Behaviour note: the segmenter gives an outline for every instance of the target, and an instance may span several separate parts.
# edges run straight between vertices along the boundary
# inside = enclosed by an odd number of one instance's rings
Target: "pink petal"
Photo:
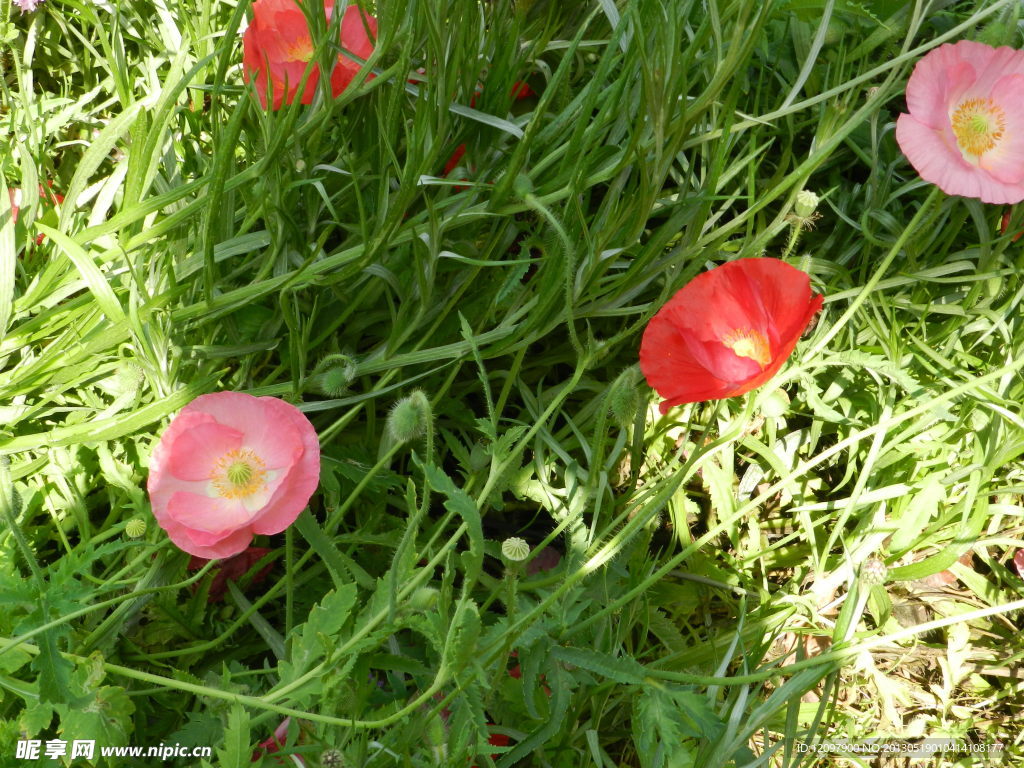
[[[227,453],[240,447],[243,436],[241,432],[211,420],[194,426],[180,434],[171,446],[168,468],[172,474],[180,479],[194,481],[207,480],[211,477],[217,461]]]
[[[961,96],[976,80],[975,67],[960,58],[954,45],[946,44],[930,52],[917,63],[907,84],[906,99],[909,112],[919,121],[933,128],[938,129],[949,123],[949,112],[951,104],[960,100]]]
[[[994,48],[971,41],[962,41],[956,45],[963,56],[975,69],[977,76],[971,87],[963,93],[961,98],[984,98],[991,95],[997,82],[1005,76],[1016,74],[1024,74],[1024,52],[1005,46]]]
[[[311,423],[297,408],[285,402],[268,397],[268,409],[275,413],[276,418],[289,421],[301,440],[301,454],[264,509],[253,519],[252,530],[259,534],[275,534],[288,527],[304,509],[319,483],[320,465],[320,449],[318,437]]]
[[[273,397],[257,398],[247,394],[235,392],[218,392],[197,397],[188,407],[197,409],[212,416],[217,422],[237,430],[243,434],[242,447],[254,450],[268,469],[286,468],[292,466],[302,451],[302,440],[291,420],[282,418],[280,409],[275,404],[295,409],[287,404]]]
[[[177,532],[167,527],[168,535],[175,544],[184,551],[208,559],[223,559],[232,557],[244,551],[252,541],[252,532],[247,528],[241,529],[211,545],[206,546],[195,543],[184,528]]]
[[[242,527],[247,527],[251,519],[251,513],[237,500],[179,491],[170,498],[167,508],[168,517],[184,528],[195,543],[205,546],[210,546],[230,535]]]
[[[1024,181],[1024,74],[1014,74],[1001,78],[995,85],[992,92],[994,101],[1004,110],[1006,121],[1004,137],[997,147],[983,154],[978,164],[999,182],[1017,185]]]

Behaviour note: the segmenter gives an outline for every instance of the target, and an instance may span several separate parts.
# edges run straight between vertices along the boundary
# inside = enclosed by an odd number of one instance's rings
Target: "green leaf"
[[[220,768],[245,768],[251,765],[252,759],[252,751],[250,747],[250,718],[248,713],[242,705],[234,704],[228,716],[228,720],[223,737],[223,747],[216,749]]]
[[[59,732],[64,740],[93,739],[99,744],[118,746],[127,745],[133,730],[132,719],[135,709],[134,703],[121,686],[101,686],[105,675],[102,655],[97,652],[77,663],[61,703],[55,707],[60,719]]]
[[[15,224],[6,187],[0,178],[0,339],[5,337],[12,312],[15,292],[15,278],[17,259],[17,248],[15,238]]]
[[[480,634],[481,624],[479,611],[474,601],[467,599],[458,604],[445,643],[442,666],[457,675],[467,667],[475,663],[477,643]]]
[[[423,470],[430,486],[448,498],[443,505],[449,510],[459,515],[466,525],[469,539],[469,550],[464,560],[465,566],[465,578],[469,584],[475,583],[481,573],[484,553],[484,540],[481,515],[474,500],[460,488],[456,487],[453,481],[442,470],[431,464],[423,465],[416,460]]]
[[[119,324],[127,323],[127,319],[124,311],[104,273],[97,267],[93,257],[72,239],[58,230],[40,223],[36,225],[40,231],[51,238],[70,259],[88,286],[101,310],[112,323]]]
[[[61,703],[68,701],[71,673],[74,668],[72,663],[60,655],[56,643],[54,629],[42,633],[38,642],[40,653],[33,661],[32,667],[38,672],[39,695],[42,701]]]
[[[312,609],[306,622],[298,627],[292,635],[291,653],[287,664],[282,664],[282,682],[297,678],[325,657],[330,649],[334,647],[338,636],[350,613],[355,601],[357,590],[355,584],[349,584],[336,591],[331,591]]]
[[[911,548],[920,537],[929,523],[935,516],[940,506],[946,499],[945,489],[938,476],[930,476],[923,488],[910,498],[902,500],[903,511],[898,520],[898,524],[888,548],[894,553],[904,552]]]
[[[580,667],[620,683],[636,685],[644,685],[647,681],[648,675],[643,665],[630,657],[614,657],[595,651],[581,648],[567,647],[557,647],[552,650],[554,656],[561,661]]]

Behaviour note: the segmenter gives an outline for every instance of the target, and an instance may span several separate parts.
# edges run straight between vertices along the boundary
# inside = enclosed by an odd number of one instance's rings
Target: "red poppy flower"
[[[208,602],[216,602],[222,600],[227,590],[227,581],[238,581],[244,576],[262,559],[273,550],[267,548],[259,547],[249,547],[241,553],[232,557],[221,560],[218,565],[214,567],[214,574],[208,594]],[[273,568],[273,563],[269,563],[254,575],[251,582],[253,586],[260,584],[267,576]],[[196,556],[192,556],[187,566],[189,570],[197,570],[203,567],[209,560]]]
[[[662,414],[677,404],[739,396],[771,380],[792,352],[803,331],[822,306],[823,296],[811,294],[809,275],[779,260],[770,258],[751,258],[731,261],[697,276],[662,307],[646,327],[639,352],[641,370],[652,388],[665,398],[660,407]]]
[[[305,70],[314,53],[314,45],[305,15],[295,0],[257,0],[253,5],[253,18],[243,36],[243,75],[246,83],[255,76],[255,88],[262,104],[266,109],[268,86],[273,90],[272,108],[277,109],[294,101]],[[376,19],[350,3],[346,8],[340,26],[340,41],[343,48],[364,60],[373,53],[377,29]],[[332,93],[336,97],[343,93],[362,66],[346,55],[340,54],[331,74]],[[311,104],[319,77],[319,67],[314,65],[300,98],[301,104]],[[333,0],[325,0],[324,9],[329,23],[333,10]]]
[[[499,733],[491,733],[487,742],[492,746],[497,746],[504,747],[509,746],[510,740],[507,735]],[[498,754],[491,754],[492,760],[496,760],[502,755]],[[475,765],[470,768],[478,768]],[[492,723],[488,723],[488,725],[493,725]]]
[[[43,204],[51,208],[59,204],[64,202],[64,197],[58,193],[52,192],[53,180],[47,182],[47,186],[44,186],[41,182],[38,186],[40,198]],[[8,188],[12,218],[17,223],[22,201],[22,191],[18,188]],[[46,236],[40,233],[35,240],[36,245],[40,245]]]
[[[1011,217],[1011,210],[1007,209],[1004,213],[1001,219],[1001,223],[999,231],[1000,236],[1006,233]],[[1013,236],[1013,242],[1018,241],[1024,234],[1024,232],[1019,232]]]

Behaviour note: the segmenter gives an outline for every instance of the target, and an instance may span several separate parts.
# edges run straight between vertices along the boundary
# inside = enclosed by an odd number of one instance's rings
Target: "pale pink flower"
[[[1024,51],[1005,47],[995,48],[970,40],[945,44],[931,51],[918,62],[908,82],[906,97],[909,114],[901,114],[897,120],[896,137],[901,149],[922,178],[935,184],[948,194],[979,198],[984,202],[1006,204],[1024,200]]]
[[[152,453],[148,489],[155,518],[177,546],[195,556],[211,559],[231,557],[245,550],[255,534],[275,534],[287,528],[304,508],[319,482],[319,442],[312,424],[296,407],[276,398],[254,396],[235,392],[218,392],[197,397],[173,419]]]
[[[42,0],[14,0],[15,5],[19,7],[22,13],[35,11]]]

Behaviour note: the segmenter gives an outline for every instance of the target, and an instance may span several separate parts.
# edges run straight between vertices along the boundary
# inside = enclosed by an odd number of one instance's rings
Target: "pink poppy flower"
[[[898,116],[895,134],[900,147],[920,176],[949,194],[978,198],[987,203],[1014,203],[1024,200],[1024,52],[1007,47],[994,48],[971,40],[945,44],[931,51],[918,62],[908,82],[906,96],[909,113]]]
[[[295,0],[257,0],[253,5],[253,18],[243,36],[243,79],[248,83],[252,78],[262,105],[267,106],[269,88],[273,90],[272,109],[293,103],[306,68],[313,56],[315,48],[305,15]],[[368,59],[374,51],[374,41],[367,33],[376,38],[377,24],[374,17],[364,13],[353,3],[346,7],[340,26],[340,42],[344,48],[362,59]],[[344,92],[360,69],[362,64],[340,53],[330,75],[332,92],[335,98]],[[314,64],[300,98],[302,104],[312,103],[319,77],[319,67]],[[333,10],[333,0],[325,0],[324,9],[329,23]]]
[[[148,488],[155,519],[179,548],[195,556],[211,559],[227,558],[244,551],[256,534],[271,535],[286,529],[303,510],[318,484],[320,463],[318,437],[311,423],[296,407],[272,397],[256,397],[238,392],[218,392],[197,397],[174,418],[159,440],[151,458]]]

